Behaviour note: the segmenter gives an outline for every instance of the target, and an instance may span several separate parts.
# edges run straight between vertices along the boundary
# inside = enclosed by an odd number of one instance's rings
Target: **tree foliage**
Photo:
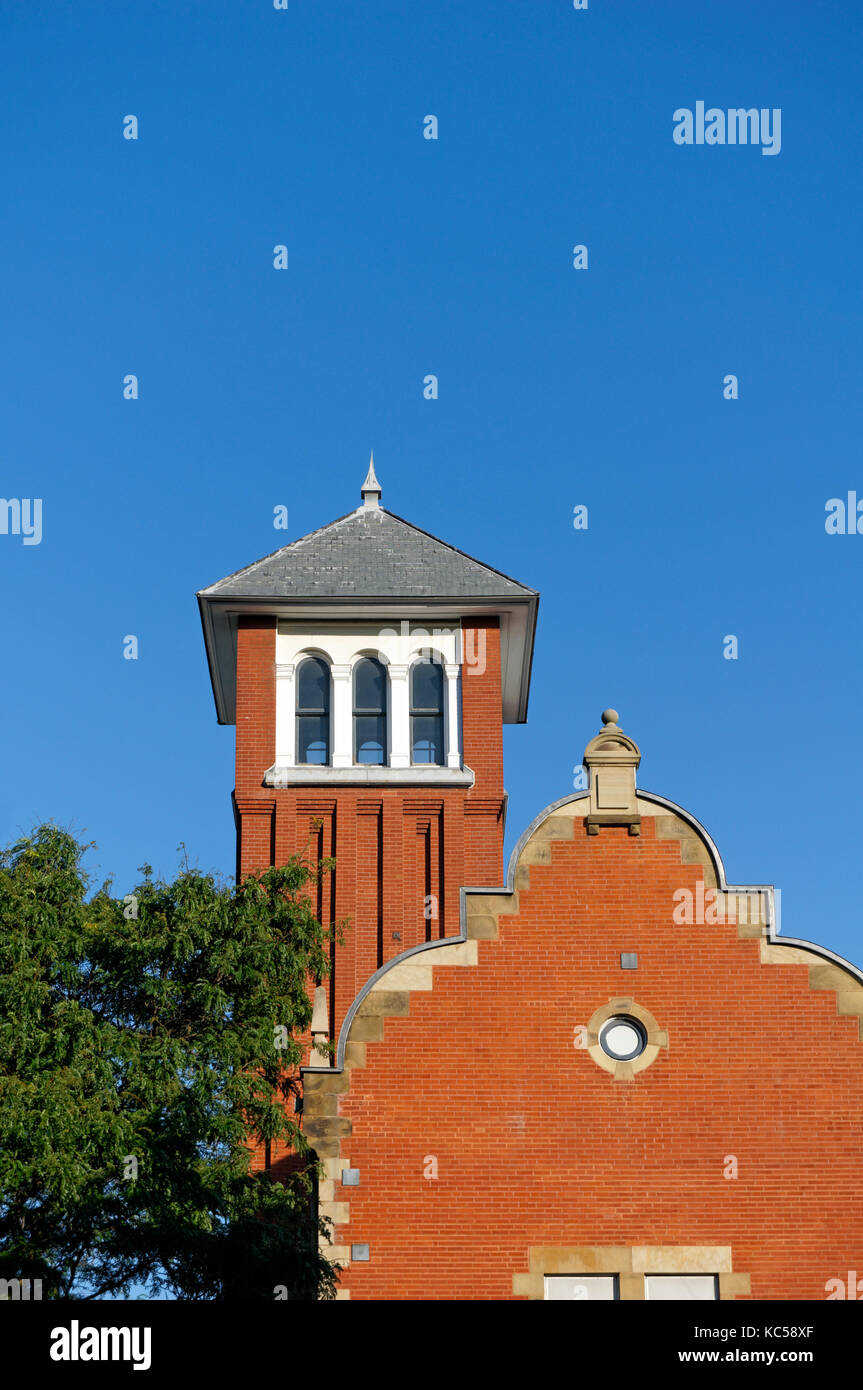
[[[185,866],[172,884],[153,880],[150,869],[132,895],[115,898],[109,881],[90,897],[81,844],[65,831],[45,824],[0,854],[0,1276],[42,1278],[45,1297],[95,1297],[127,1293],[135,1284],[181,1298],[273,1299],[277,1287],[300,1299],[333,1296],[334,1272],[319,1252],[311,1162],[279,1183],[250,1167],[250,1143],[277,1140],[309,1156],[293,1110],[291,1075],[302,1058],[297,1038],[311,1023],[308,981],[328,974],[328,934],[317,921],[308,892],[333,863],[312,864],[301,856],[234,887]]]

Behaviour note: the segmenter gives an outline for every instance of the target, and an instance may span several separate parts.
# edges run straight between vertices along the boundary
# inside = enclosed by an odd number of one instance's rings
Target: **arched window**
[[[353,712],[354,734],[354,759],[357,764],[384,766],[387,759],[387,680],[385,667],[378,661],[371,658],[364,658],[356,666],[354,672],[354,693]]]
[[[297,730],[297,764],[328,765],[330,758],[330,671],[326,662],[318,658],[307,658],[299,666],[297,680],[296,724]]]
[[[443,765],[445,761],[445,754],[443,738],[443,704],[444,692],[443,671],[439,662],[423,659],[415,663],[411,669],[410,690],[410,717],[411,759],[413,763]]]

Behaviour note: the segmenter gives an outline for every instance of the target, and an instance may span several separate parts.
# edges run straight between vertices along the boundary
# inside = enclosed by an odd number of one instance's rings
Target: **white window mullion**
[[[458,708],[459,678],[460,666],[447,663],[444,667],[446,678],[446,705],[445,720],[447,756],[446,761],[447,768],[461,768]]]
[[[388,669],[389,683],[390,766],[394,768],[408,768],[411,763],[410,740],[410,712],[408,679],[409,669],[407,665],[390,665]]]
[[[275,762],[277,766],[295,766],[295,731],[296,727],[295,708],[295,663],[276,663],[276,739]]]
[[[332,665],[333,686],[332,729],[332,767],[350,767],[353,763],[353,711],[352,688],[352,667],[348,664]]]

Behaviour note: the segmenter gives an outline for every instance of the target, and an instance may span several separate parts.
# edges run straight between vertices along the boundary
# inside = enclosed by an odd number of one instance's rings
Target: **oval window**
[[[646,1031],[640,1022],[629,1016],[616,1016],[607,1020],[600,1029],[599,1042],[604,1052],[615,1061],[630,1061],[640,1055],[647,1045]]]

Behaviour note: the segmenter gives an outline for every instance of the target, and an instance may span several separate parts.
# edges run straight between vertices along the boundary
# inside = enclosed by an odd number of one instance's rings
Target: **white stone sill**
[[[264,774],[264,785],[278,788],[294,785],[355,785],[446,786],[469,787],[474,786],[475,778],[473,771],[467,767],[460,769],[420,765],[407,768],[396,768],[373,766],[358,766],[342,768],[312,766],[296,767],[274,765]]]

